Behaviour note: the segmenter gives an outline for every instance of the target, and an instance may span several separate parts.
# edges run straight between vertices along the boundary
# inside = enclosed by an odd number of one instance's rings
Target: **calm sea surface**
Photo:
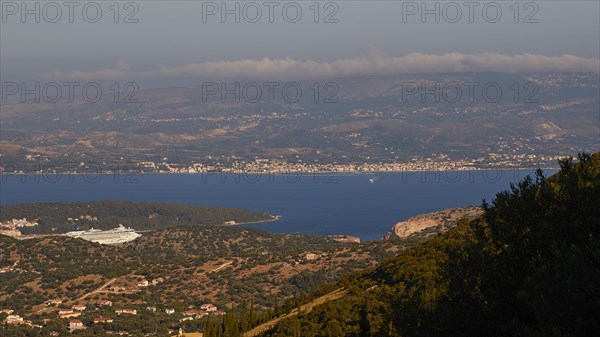
[[[301,175],[276,175],[166,174],[81,176],[3,175],[0,184],[0,204],[102,200],[152,201],[182,204],[243,208],[282,216],[281,220],[251,226],[275,232],[290,233],[343,234],[357,236],[364,240],[379,239],[397,222],[418,214],[457,206],[479,205],[484,198],[491,200],[497,192],[507,189],[510,183],[521,179],[533,171],[489,171],[394,173],[350,175],[305,174]]]

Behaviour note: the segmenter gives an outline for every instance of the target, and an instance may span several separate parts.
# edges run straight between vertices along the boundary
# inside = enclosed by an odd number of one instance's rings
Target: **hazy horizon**
[[[591,1],[553,1],[521,2],[517,9],[511,1],[479,2],[472,8],[465,2],[427,2],[426,8],[419,8],[421,2],[399,1],[321,1],[317,9],[311,1],[275,2],[270,8],[263,2],[228,2],[224,9],[219,1],[136,1],[124,3],[117,9],[108,2],[97,2],[98,6],[87,6],[84,1],[71,9],[59,2],[57,6],[48,6],[48,2],[28,2],[30,7],[23,8],[20,2],[2,1],[0,64],[3,82],[62,81],[137,81],[144,88],[156,88],[190,84],[207,79],[233,79],[296,80],[399,73],[447,73],[479,71],[536,72],[600,72],[600,38],[599,3]],[[237,6],[236,14],[220,14]],[[421,9],[437,12],[422,15]],[[23,14],[31,8],[38,14]],[[98,7],[102,15],[93,16]]]

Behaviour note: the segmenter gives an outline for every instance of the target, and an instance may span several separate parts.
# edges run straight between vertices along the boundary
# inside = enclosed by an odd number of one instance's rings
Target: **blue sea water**
[[[328,174],[281,175],[189,174],[85,175],[3,175],[0,184],[0,204],[105,200],[150,201],[183,204],[242,208],[282,216],[279,221],[250,225],[273,232],[290,233],[341,234],[357,236],[366,241],[381,238],[397,222],[418,214],[440,210],[446,208],[481,204],[482,199],[491,200],[497,192],[508,189],[509,183],[519,181],[533,171],[505,170],[438,172],[418,172],[334,175]]]

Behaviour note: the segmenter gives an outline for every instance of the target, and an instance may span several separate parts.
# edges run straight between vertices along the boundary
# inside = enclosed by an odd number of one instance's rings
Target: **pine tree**
[[[247,311],[246,305],[246,301],[245,298],[242,302],[241,322],[240,323],[241,329],[242,331],[246,331],[247,330],[249,325]]]
[[[254,300],[255,299],[251,298],[249,311],[250,309],[249,318],[249,323],[250,321],[249,327],[252,327],[256,325],[256,319],[254,309]]]

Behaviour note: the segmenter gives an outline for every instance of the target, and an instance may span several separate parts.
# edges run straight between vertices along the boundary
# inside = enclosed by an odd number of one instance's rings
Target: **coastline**
[[[273,172],[251,171],[212,171],[200,172],[178,171],[157,171],[153,172],[131,171],[117,171],[109,170],[92,173],[95,175],[112,175],[116,174],[131,175],[170,175],[174,174],[189,175],[216,175],[220,174],[231,175],[241,175],[245,174],[282,176],[287,175],[307,175],[324,174],[332,176],[340,176],[370,174],[397,173],[428,172],[441,172],[454,171],[458,172],[467,171],[487,171],[530,170],[534,170],[539,168],[543,170],[557,170],[561,167],[554,165],[548,166],[524,167],[511,167],[507,166],[491,167],[470,167],[463,166],[446,169],[438,169],[434,167],[425,167],[421,169],[412,169],[366,170],[339,170],[334,171],[328,170],[302,171],[279,171]],[[90,172],[79,172],[56,170],[58,171],[41,171],[19,172],[0,172],[0,176],[5,175],[12,176],[44,174],[61,176],[63,174],[76,176],[85,175],[90,175]]]
[[[65,233],[57,234],[59,233],[47,234],[26,234],[15,236],[7,235],[1,232],[0,235],[11,237],[18,240],[24,240],[40,238],[51,237],[70,236]],[[248,222],[244,222],[232,224],[227,224],[225,223],[217,226],[239,226],[264,223],[278,221],[283,217],[276,215],[272,217],[274,218],[268,219]],[[155,230],[153,229],[145,229],[141,230],[132,230],[141,236],[147,235]]]
[[[283,217],[279,215],[272,215],[272,217],[273,218],[269,219],[254,221],[247,222],[233,223],[225,223],[220,226],[240,226],[253,224],[257,224],[271,222],[277,221],[281,219]]]

